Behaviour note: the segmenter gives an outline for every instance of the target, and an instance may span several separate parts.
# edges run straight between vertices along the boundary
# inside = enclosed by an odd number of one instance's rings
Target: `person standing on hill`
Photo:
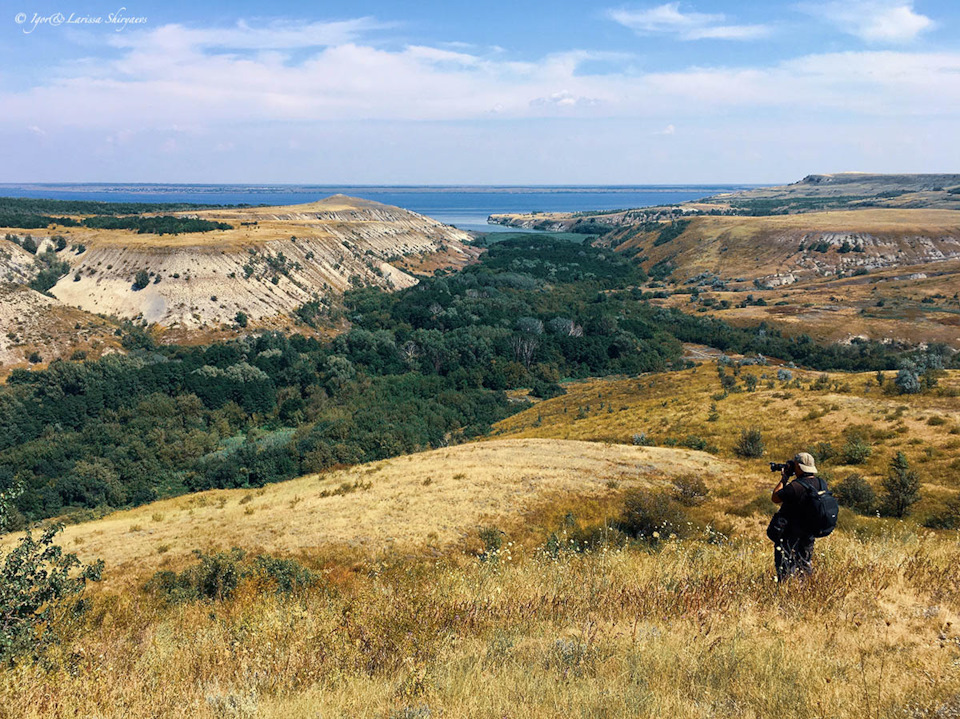
[[[768,535],[774,542],[774,552],[777,575],[780,582],[797,573],[808,575],[813,571],[812,557],[815,539],[829,535],[836,525],[838,506],[824,481],[818,477],[814,458],[810,453],[802,452],[783,465],[771,464],[771,469],[781,469],[781,479],[772,492],[771,501],[781,507],[769,524]],[[788,483],[791,476],[796,478]]]

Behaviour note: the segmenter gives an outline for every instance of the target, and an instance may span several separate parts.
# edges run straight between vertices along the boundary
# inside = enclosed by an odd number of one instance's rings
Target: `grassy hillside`
[[[959,705],[960,550],[955,538],[895,522],[844,517],[844,528],[817,545],[817,572],[811,580],[779,586],[773,581],[769,544],[762,537],[763,516],[734,517],[743,527],[729,536],[697,528],[681,539],[668,534],[625,546],[600,542],[593,551],[577,551],[583,527],[620,512],[617,497],[624,487],[676,478],[675,471],[701,468],[706,457],[696,452],[546,441],[493,442],[404,458],[321,479],[313,477],[269,488],[262,494],[220,493],[152,507],[66,530],[69,547],[106,554],[109,577],[91,596],[91,611],[59,630],[62,640],[39,662],[0,671],[0,716],[24,718],[79,716],[126,717],[463,717],[743,717],[849,717],[950,716]],[[225,597],[178,602],[142,587],[159,558],[171,570],[184,567],[183,549],[196,542],[206,549],[232,544],[298,558],[301,582],[285,592],[278,573],[244,579]],[[707,478],[712,493],[688,517],[722,515],[726,485],[755,484],[722,460]],[[238,554],[207,555],[222,581],[246,566]],[[373,487],[322,498],[323,490],[360,479]],[[473,538],[442,547],[452,528]],[[476,521],[498,523],[479,535]]]
[[[714,363],[706,363],[687,371],[625,379],[595,379],[566,385],[567,394],[537,404],[496,424],[493,433],[498,438],[548,438],[623,443],[632,443],[636,434],[651,444],[708,448],[727,463],[734,463],[743,478],[734,485],[740,493],[736,501],[750,501],[752,492],[769,485],[765,461],[782,461],[809,447],[816,455],[818,443],[831,443],[834,455],[820,467],[837,480],[855,471],[877,483],[895,453],[902,450],[921,469],[927,503],[918,507],[917,514],[938,509],[939,501],[960,489],[960,410],[956,398],[960,393],[960,371],[947,371],[934,392],[922,395],[889,394],[876,386],[877,373],[820,373],[791,369],[792,380],[778,380],[778,367],[742,367],[737,380],[739,391],[724,397]],[[747,461],[737,459],[733,450],[742,429],[760,428],[766,447],[765,458]],[[851,437],[861,437],[870,448],[870,455],[856,464],[844,461],[844,450]],[[894,373],[885,373],[885,389],[893,388]],[[756,391],[745,390],[749,376],[756,379]],[[750,477],[760,480],[756,487],[749,481]]]
[[[67,527],[61,540],[84,560],[105,559],[108,564],[106,584],[120,586],[133,579],[144,580],[157,569],[184,566],[195,549],[227,549],[234,546],[277,554],[297,555],[340,544],[372,555],[391,550],[415,552],[427,547],[437,551],[472,546],[479,526],[515,523],[518,516],[562,495],[609,500],[616,490],[640,486],[666,485],[669,479],[693,470],[715,476],[721,468],[707,468],[713,459],[705,454],[667,448],[650,448],[582,442],[561,442],[530,439],[473,443],[305,477],[257,489],[217,490],[159,502]]]
[[[206,717],[531,717],[949,717],[960,708],[960,548],[956,531],[927,531],[917,523],[957,491],[959,372],[946,373],[937,389],[909,401],[882,393],[871,375],[805,373],[712,400],[720,386],[713,365],[682,372],[566,384],[567,393],[497,424],[497,438],[305,477],[255,490],[219,490],[168,500],[66,528],[61,542],[84,559],[105,558],[105,581],[88,592],[89,610],[55,629],[60,640],[42,658],[0,671],[0,717]],[[905,451],[922,479],[925,499],[907,520],[861,516],[843,508],[838,532],[817,544],[814,577],[777,586],[763,529],[771,511],[766,459],[780,459],[811,442],[832,441],[841,457],[852,426],[873,451],[863,464],[851,465],[839,457],[821,463],[836,478],[856,469],[875,483],[893,451]],[[734,458],[731,442],[742,426],[761,426],[769,456],[753,460]],[[682,447],[635,446],[633,433],[662,444],[703,439],[709,453]],[[736,379],[741,390],[756,377],[777,369],[747,366]],[[636,540],[623,533],[631,521],[647,528]],[[156,570],[180,573],[149,580]]]
[[[331,342],[274,336],[201,348],[169,348],[83,364],[61,362],[42,372],[16,372],[0,396],[0,492],[23,485],[17,525],[82,506],[57,540],[85,561],[106,560],[103,579],[53,621],[33,627],[44,648],[12,654],[0,640],[0,719],[64,717],[310,717],[443,718],[805,717],[942,719],[960,713],[960,408],[960,370],[939,370],[952,356],[936,346],[915,353],[872,342],[820,347],[807,337],[787,338],[764,326],[745,329],[649,304],[638,268],[607,248],[522,237],[494,245],[478,264],[398,293],[352,292],[345,298],[353,329]],[[834,488],[857,487],[857,512],[846,493],[837,532],[816,544],[814,576],[778,585],[764,529],[773,511],[768,465],[809,448]],[[904,517],[881,515],[890,461],[901,453],[919,479],[921,498]],[[9,617],[21,582],[5,560],[0,617]],[[745,430],[757,431],[764,450],[737,448]],[[809,367],[852,370],[821,372],[782,365],[787,358]],[[0,537],[0,552],[9,553],[19,536]],[[752,355],[741,363],[716,349]]]

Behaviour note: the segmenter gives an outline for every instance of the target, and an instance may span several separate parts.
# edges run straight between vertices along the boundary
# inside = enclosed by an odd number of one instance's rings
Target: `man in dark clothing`
[[[778,578],[781,582],[797,572],[809,575],[812,571],[812,556],[814,545],[814,538],[804,527],[804,518],[802,514],[804,496],[809,490],[796,480],[801,478],[816,487],[818,481],[816,477],[817,471],[814,458],[808,453],[803,452],[796,455],[793,460],[787,463],[782,471],[780,482],[775,487],[771,497],[774,504],[781,505],[779,512],[787,521],[786,529],[781,540],[775,543],[775,562]],[[796,476],[793,482],[786,483],[791,476]]]

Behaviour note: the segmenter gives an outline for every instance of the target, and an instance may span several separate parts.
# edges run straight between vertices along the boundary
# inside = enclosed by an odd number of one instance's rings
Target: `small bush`
[[[701,477],[693,474],[678,476],[674,481],[674,491],[673,496],[675,500],[686,506],[695,506],[705,502],[709,494],[709,490]]]
[[[295,560],[274,558],[267,555],[248,556],[244,549],[234,548],[229,551],[210,554],[194,549],[199,562],[178,574],[170,571],[157,572],[148,582],[145,589],[164,598],[169,603],[180,603],[199,600],[210,601],[222,601],[231,598],[242,582],[250,580],[274,587],[277,593],[293,593],[313,585],[316,581],[315,575]]]
[[[960,529],[960,494],[948,500],[943,511],[927,518],[924,522],[925,527],[933,529],[940,529],[953,530]]]
[[[750,428],[741,431],[741,435],[734,447],[734,451],[736,455],[742,458],[757,458],[762,457],[765,453],[765,446],[762,437],[761,431],[757,428]]]
[[[833,493],[840,505],[851,509],[861,514],[872,514],[876,509],[876,494],[872,487],[861,475],[854,473],[849,475],[833,488]]]
[[[920,500],[920,483],[916,473],[911,470],[907,459],[903,452],[898,452],[890,464],[888,475],[883,481],[885,493],[881,501],[881,510],[885,515],[901,518],[909,514],[910,507]]]
[[[54,543],[54,538],[64,525],[56,524],[45,529],[37,540],[28,532],[12,550],[2,558],[0,569],[0,661],[13,662],[16,657],[38,653],[42,648],[56,641],[58,628],[70,616],[83,607],[79,600],[87,581],[100,581],[103,565],[102,560],[83,566],[75,554],[63,552],[62,548]]]
[[[852,436],[843,447],[842,452],[842,458],[845,464],[854,465],[864,464],[872,453],[872,448],[864,439],[859,436]]]
[[[139,291],[148,286],[150,280],[149,273],[145,270],[141,269],[136,273],[134,282],[132,287],[135,291]]]
[[[566,390],[559,384],[555,382],[549,382],[541,380],[537,380],[534,384],[530,392],[531,396],[537,397],[543,399],[548,399],[566,394]]]
[[[656,542],[671,536],[682,537],[689,535],[692,526],[680,505],[667,495],[644,490],[636,490],[626,494],[623,512],[614,527],[630,537]]]
[[[482,527],[478,533],[484,548],[480,557],[481,561],[496,561],[502,548],[504,532],[498,528],[494,527]]]
[[[651,446],[654,442],[643,432],[633,434],[632,441],[635,446]]]
[[[837,453],[831,442],[820,442],[806,450],[813,456],[818,465],[823,464],[835,457],[836,457]]]

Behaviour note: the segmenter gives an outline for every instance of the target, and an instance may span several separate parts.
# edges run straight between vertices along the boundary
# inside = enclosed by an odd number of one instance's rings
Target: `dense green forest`
[[[152,233],[160,235],[210,231],[231,229],[231,225],[221,222],[216,222],[194,218],[188,218],[166,215],[150,217],[134,216],[102,216],[87,217],[80,223],[87,227],[102,229],[125,229],[136,230],[138,234]]]
[[[43,215],[65,214],[70,215],[124,215],[154,212],[170,212],[217,208],[224,205],[185,203],[108,202],[81,200],[63,200],[9,197],[0,197],[0,214]]]
[[[651,306],[636,285],[645,279],[642,268],[612,251],[554,238],[525,236],[494,244],[478,263],[454,274],[442,273],[396,294],[368,288],[347,293],[342,305],[353,329],[327,342],[275,333],[204,347],[154,347],[146,334],[130,354],[84,363],[58,361],[41,371],[15,370],[0,391],[0,490],[23,486],[11,526],[73,510],[120,507],[205,488],[254,486],[340,465],[369,461],[458,442],[487,432],[491,424],[523,407],[503,391],[522,387],[541,397],[562,394],[561,379],[664,370],[683,366],[681,341],[703,342],[730,351],[768,354],[820,369],[893,369],[903,353],[874,343],[822,347],[805,337],[785,338],[769,328],[735,329],[720,321]]]
[[[27,229],[40,229],[55,225],[67,227],[83,226],[106,229],[132,229],[140,233],[170,234],[206,231],[231,228],[227,224],[167,215],[158,217],[139,217],[141,213],[171,212],[213,208],[220,206],[185,203],[128,203],[0,197],[0,227]],[[79,221],[62,215],[92,215]]]

